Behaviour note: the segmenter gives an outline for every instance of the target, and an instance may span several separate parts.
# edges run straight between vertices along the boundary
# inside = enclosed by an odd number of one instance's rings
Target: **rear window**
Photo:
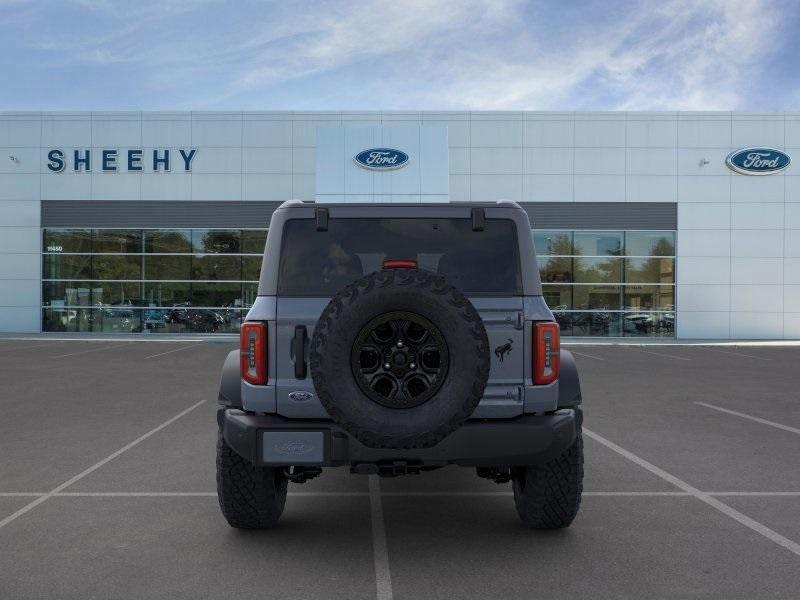
[[[522,285],[515,223],[507,219],[486,219],[484,231],[473,231],[471,219],[346,218],[329,220],[328,231],[316,231],[315,221],[308,219],[292,219],[285,224],[278,279],[278,294],[288,296],[331,296],[343,287],[364,275],[381,269],[385,260],[400,259],[416,261],[420,268],[441,274],[462,291],[469,295],[499,296],[522,295]]]

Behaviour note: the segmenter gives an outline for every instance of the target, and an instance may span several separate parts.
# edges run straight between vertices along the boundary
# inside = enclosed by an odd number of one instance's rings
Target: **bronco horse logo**
[[[495,348],[494,352],[497,358],[502,362],[504,361],[504,357],[512,351],[513,345],[513,339],[507,338],[508,342],[502,345]]]

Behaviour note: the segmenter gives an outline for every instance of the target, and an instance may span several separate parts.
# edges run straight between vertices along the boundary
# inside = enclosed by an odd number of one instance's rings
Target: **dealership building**
[[[800,339],[800,166],[790,162],[800,151],[800,113],[660,112],[286,112],[0,112],[0,332],[215,333],[235,332],[256,294],[261,257],[271,213],[282,202],[292,199],[323,202],[490,202],[508,200],[520,203],[529,215],[546,299],[567,337],[715,339]]]

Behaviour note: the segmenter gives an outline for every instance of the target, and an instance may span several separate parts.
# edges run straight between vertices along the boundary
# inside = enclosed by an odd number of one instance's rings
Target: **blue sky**
[[[531,2],[511,0],[403,0],[239,2],[184,1],[128,2],[121,0],[50,1],[0,0],[0,109],[265,110],[519,109],[534,110],[800,110],[800,3],[789,0],[726,0],[634,2],[624,0]]]

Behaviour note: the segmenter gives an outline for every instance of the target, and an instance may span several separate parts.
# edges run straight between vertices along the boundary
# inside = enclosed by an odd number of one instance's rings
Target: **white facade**
[[[141,201],[229,201],[314,199],[319,184],[318,129],[334,126],[346,128],[404,125],[423,131],[446,131],[448,163],[432,170],[432,186],[453,201],[582,202],[652,202],[677,204],[677,338],[800,339],[800,165],[770,176],[747,176],[731,172],[724,163],[727,153],[743,147],[773,147],[800,159],[800,113],[758,114],[721,112],[683,113],[422,112],[410,113],[238,113],[58,113],[0,113],[0,331],[39,331],[41,327],[41,202],[66,200]],[[149,157],[154,149],[197,148],[190,171],[153,172]],[[93,172],[74,172],[70,164],[57,174],[48,168],[48,152],[56,147],[70,158],[74,150],[93,149]],[[102,149],[116,149],[121,162],[118,172],[102,172],[97,166]],[[122,159],[129,148],[143,150],[143,172],[128,172]]]

